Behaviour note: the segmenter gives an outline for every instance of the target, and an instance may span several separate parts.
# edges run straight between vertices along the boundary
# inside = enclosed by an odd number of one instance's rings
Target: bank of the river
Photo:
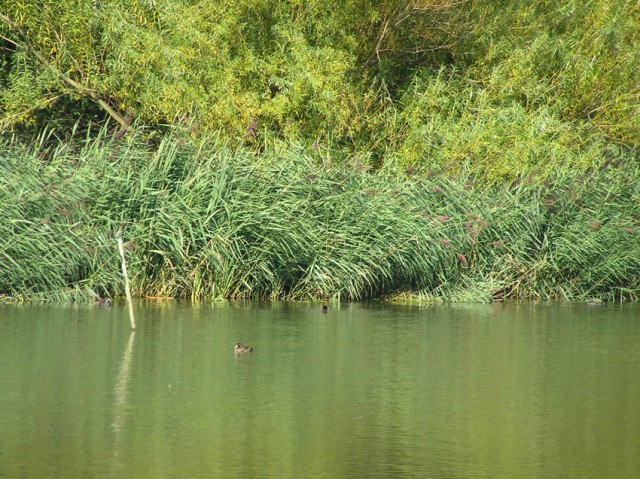
[[[640,171],[637,164],[604,161],[587,171],[559,171],[542,182],[527,172],[515,183],[486,185],[469,173],[450,175],[442,171],[413,170],[384,165],[374,173],[353,159],[329,166],[319,149],[256,155],[212,142],[195,146],[166,138],[152,149],[128,139],[117,141],[101,137],[81,143],[44,142],[29,146],[6,142],[0,149],[0,300],[92,300],[93,295],[120,295],[123,288],[114,233],[123,230],[134,295],[186,297],[197,299],[230,298],[315,298],[358,299],[409,294],[424,301],[490,301],[497,298],[636,300],[640,297]]]

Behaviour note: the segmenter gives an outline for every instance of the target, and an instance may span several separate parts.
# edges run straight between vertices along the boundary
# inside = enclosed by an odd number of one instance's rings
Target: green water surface
[[[171,303],[151,303],[136,305],[137,332],[130,333],[126,306],[0,307],[0,478],[234,478],[238,477],[311,478],[636,478],[640,472],[640,305],[547,304],[411,307],[333,304],[325,315],[318,304],[231,304],[183,305]],[[236,357],[232,347],[239,340],[257,349],[254,354]]]

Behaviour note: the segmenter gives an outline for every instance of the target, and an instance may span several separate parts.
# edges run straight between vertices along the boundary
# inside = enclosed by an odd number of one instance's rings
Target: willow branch
[[[59,79],[81,95],[89,98],[96,103],[126,130],[132,129],[125,117],[110,105],[105,99],[101,98],[96,90],[89,88],[75,80],[61,71],[58,67],[48,61],[46,57],[39,52],[32,44],[23,28],[9,17],[0,12],[0,19],[18,34],[24,44],[22,45],[15,41],[10,41],[15,45],[26,50],[30,54],[41,64],[50,71],[56,75]]]

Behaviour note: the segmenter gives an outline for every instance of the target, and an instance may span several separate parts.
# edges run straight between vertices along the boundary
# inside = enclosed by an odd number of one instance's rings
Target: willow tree
[[[86,2],[8,2],[4,11],[0,13],[0,32],[4,45],[5,71],[1,79],[4,87],[0,96],[1,124],[8,125],[32,121],[36,112],[49,109],[64,96],[76,101],[88,100],[96,104],[124,128],[129,128],[129,123],[108,92],[104,80],[106,75],[102,63],[101,51],[97,47],[100,27],[96,19],[96,8]]]
[[[469,29],[463,34],[453,37],[456,43],[452,49],[465,61],[466,76],[487,87],[496,103],[517,102],[530,109],[549,106],[555,109],[561,118],[570,121],[585,121],[594,125],[611,140],[636,147],[640,146],[640,83],[638,79],[638,66],[640,62],[640,3],[636,0],[555,0],[536,2],[525,0],[500,0],[488,2],[470,2],[460,22]]]
[[[500,156],[499,176],[518,174],[517,170],[571,155],[563,164],[586,164],[603,155],[608,142],[640,147],[640,83],[636,80],[640,54],[640,11],[636,0],[465,1],[455,0],[320,0],[94,0],[3,0],[0,21],[0,120],[4,127],[80,114],[86,110],[102,121],[112,116],[125,130],[130,118],[145,126],[179,125],[192,134],[215,131],[225,138],[238,138],[258,149],[271,144],[333,145],[366,158],[384,158],[386,154],[430,167],[466,163],[491,165]],[[584,146],[598,134],[598,141]]]
[[[332,0],[282,2],[278,0],[153,0],[97,0],[93,2],[52,0],[5,0],[0,25],[6,61],[0,105],[4,125],[33,121],[36,111],[55,115],[63,99],[97,104],[104,112],[126,127],[130,116],[146,124],[186,124],[192,130],[219,130],[230,136],[251,137],[269,136],[289,140],[312,142],[329,138],[350,141],[368,126],[366,117],[389,101],[394,91],[424,59],[424,55],[443,45],[442,20],[455,0],[352,0],[340,3]]]

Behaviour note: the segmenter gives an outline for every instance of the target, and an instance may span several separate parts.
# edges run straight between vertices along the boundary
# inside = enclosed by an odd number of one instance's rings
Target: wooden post
[[[116,237],[118,244],[119,251],[121,258],[123,275],[125,280],[125,289],[129,310],[130,322],[132,331],[135,331],[136,327],[133,309],[129,283],[127,270],[125,258],[123,241],[122,234],[119,230],[116,234]]]

